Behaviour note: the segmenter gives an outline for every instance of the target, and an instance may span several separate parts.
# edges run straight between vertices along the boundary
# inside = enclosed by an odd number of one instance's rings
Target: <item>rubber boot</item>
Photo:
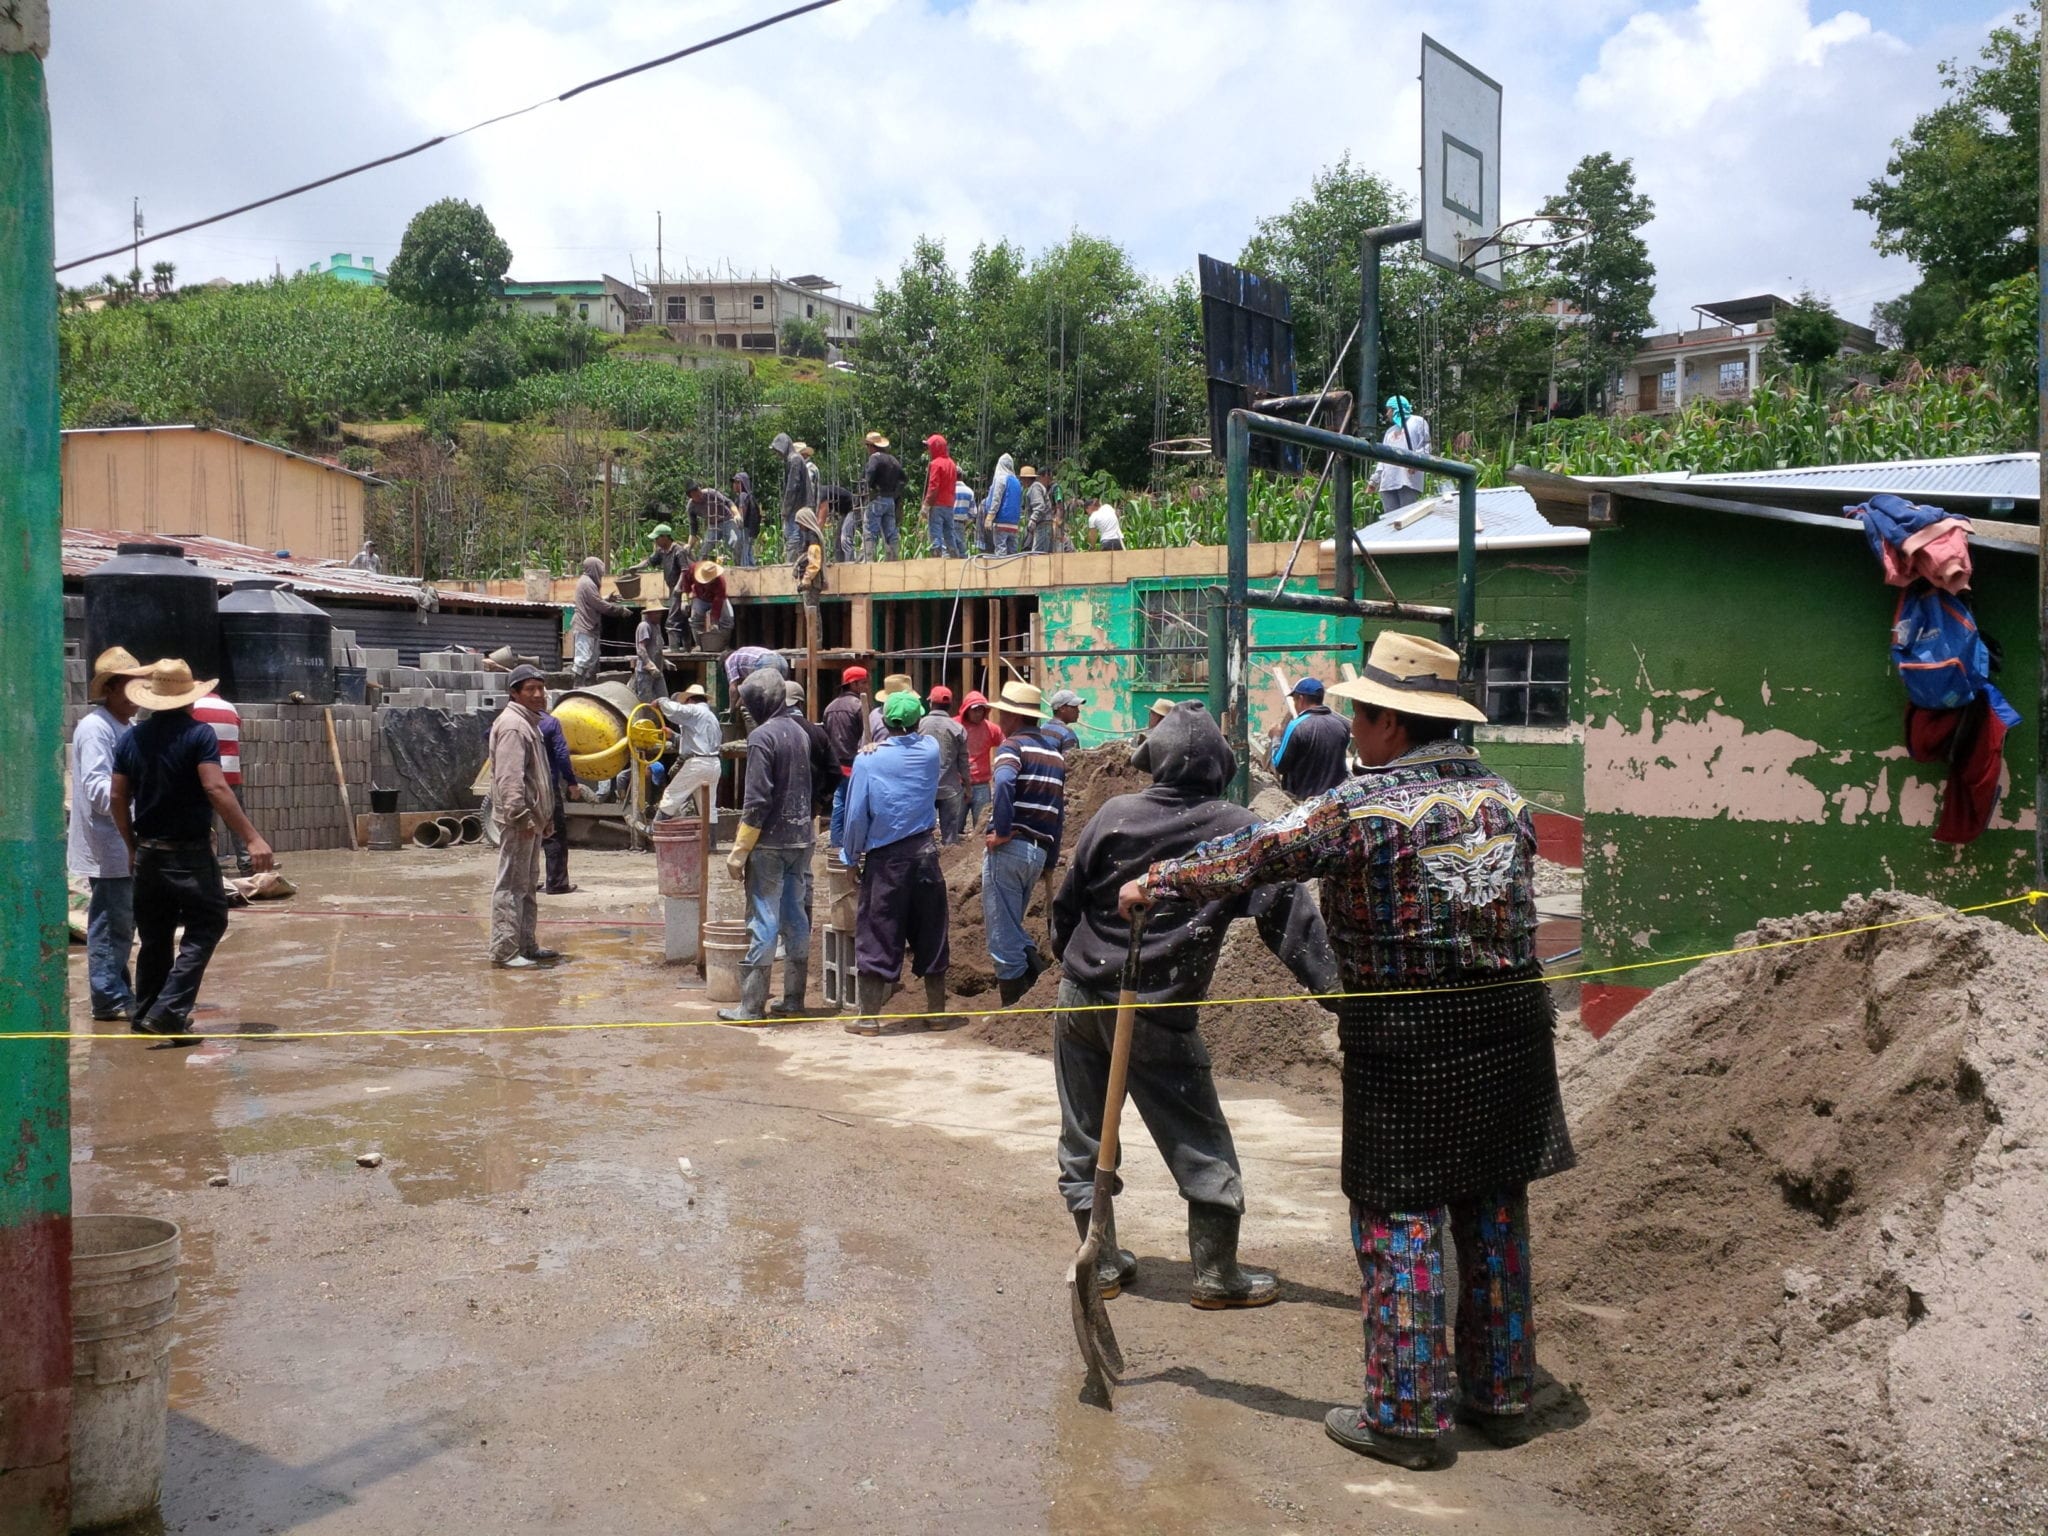
[[[767,1012],[772,1018],[799,1018],[807,1016],[806,1000],[808,961],[791,958],[784,961],[784,997],[768,1005]]]
[[[923,1021],[924,1028],[928,1030],[944,1029],[950,1021],[935,1016],[946,1012],[947,999],[946,974],[942,972],[924,977],[925,993],[925,1012],[927,1016]]]
[[[1135,1279],[1137,1268],[1136,1255],[1117,1246],[1114,1210],[1113,1205],[1106,1214],[1103,1242],[1098,1255],[1096,1276],[1102,1297],[1108,1299],[1119,1295],[1122,1285]],[[1072,1212],[1081,1241],[1086,1241],[1092,1217],[1090,1209]]]
[[[1277,1299],[1278,1285],[1275,1275],[1241,1268],[1236,1260],[1241,1216],[1228,1208],[1191,1201],[1188,1208],[1189,1249],[1195,1274],[1190,1299],[1194,1307],[1207,1310],[1264,1306]]]
[[[771,966],[748,966],[741,969],[741,995],[739,1003],[735,1007],[718,1011],[718,1018],[725,1022],[754,1024],[765,1022],[767,1017],[765,1006],[770,984]]]
[[[881,1034],[880,1013],[888,1000],[891,983],[885,978],[858,973],[856,977],[856,993],[857,1013],[855,1018],[844,1023],[842,1027],[848,1033],[875,1038]]]

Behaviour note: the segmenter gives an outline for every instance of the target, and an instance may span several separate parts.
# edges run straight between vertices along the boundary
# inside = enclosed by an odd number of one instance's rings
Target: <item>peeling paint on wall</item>
[[[1827,801],[1822,789],[1796,772],[1793,765],[1821,751],[1815,742],[1780,729],[1750,731],[1741,720],[1711,710],[1702,721],[1669,720],[1659,727],[1650,708],[1645,707],[1637,730],[1610,716],[1588,730],[1585,748],[1586,803],[1589,811],[1626,815],[1780,822],[1825,820]]]

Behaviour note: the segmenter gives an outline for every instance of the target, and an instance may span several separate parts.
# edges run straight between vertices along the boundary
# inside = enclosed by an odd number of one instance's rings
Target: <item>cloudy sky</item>
[[[1648,233],[1659,274],[1658,318],[1678,324],[1694,302],[1813,286],[1853,319],[1912,283],[1911,269],[1870,249],[1871,225],[1848,202],[1883,166],[1889,143],[1938,98],[1936,62],[1974,51],[2010,6],[1985,0],[1873,0],[1838,12],[1800,0],[1044,0],[847,0],[705,55],[466,136],[402,163],[150,248],[141,261],[175,260],[182,281],[257,277],[345,251],[388,263],[414,210],[447,194],[482,202],[513,249],[515,279],[567,278],[652,269],[659,209],[666,262],[824,272],[861,297],[896,268],[917,233],[942,236],[956,256],[997,237],[1041,248],[1076,227],[1116,239],[1159,276],[1189,268],[1197,251],[1234,257],[1259,215],[1279,210],[1343,152],[1412,191],[1418,158],[1417,39],[1425,31],[1504,83],[1504,217],[1529,213],[1584,153],[1628,155],[1659,213]],[[150,228],[166,228],[514,108],[780,9],[777,0],[417,0],[396,8],[317,0],[56,0],[50,60],[60,263],[123,240],[136,194]],[[128,263],[110,260],[67,275],[78,283]]]

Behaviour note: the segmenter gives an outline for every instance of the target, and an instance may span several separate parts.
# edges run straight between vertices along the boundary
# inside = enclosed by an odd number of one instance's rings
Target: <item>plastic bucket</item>
[[[710,922],[705,925],[704,962],[706,1000],[725,1003],[738,1002],[740,995],[740,975],[745,955],[751,943],[745,922]]]
[[[334,669],[336,701],[340,703],[361,705],[367,703],[367,667],[336,665]]]
[[[399,791],[394,788],[383,788],[373,787],[369,790],[370,810],[373,814],[383,814],[396,813],[399,809],[398,805]]]
[[[72,1219],[73,1395],[71,1430],[71,1528],[96,1529],[147,1514],[158,1502],[165,1458],[167,1402],[172,1325],[176,1310],[180,1229],[171,1222],[143,1216],[87,1215]]]
[[[656,862],[658,892],[662,897],[676,899],[701,897],[703,888],[702,871],[702,824],[694,815],[653,822],[651,836]]]

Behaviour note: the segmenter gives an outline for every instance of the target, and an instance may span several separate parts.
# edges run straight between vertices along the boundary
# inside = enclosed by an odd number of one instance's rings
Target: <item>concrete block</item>
[[[394,669],[400,666],[399,652],[394,648],[364,647],[363,652],[365,659],[364,665],[374,669]]]

